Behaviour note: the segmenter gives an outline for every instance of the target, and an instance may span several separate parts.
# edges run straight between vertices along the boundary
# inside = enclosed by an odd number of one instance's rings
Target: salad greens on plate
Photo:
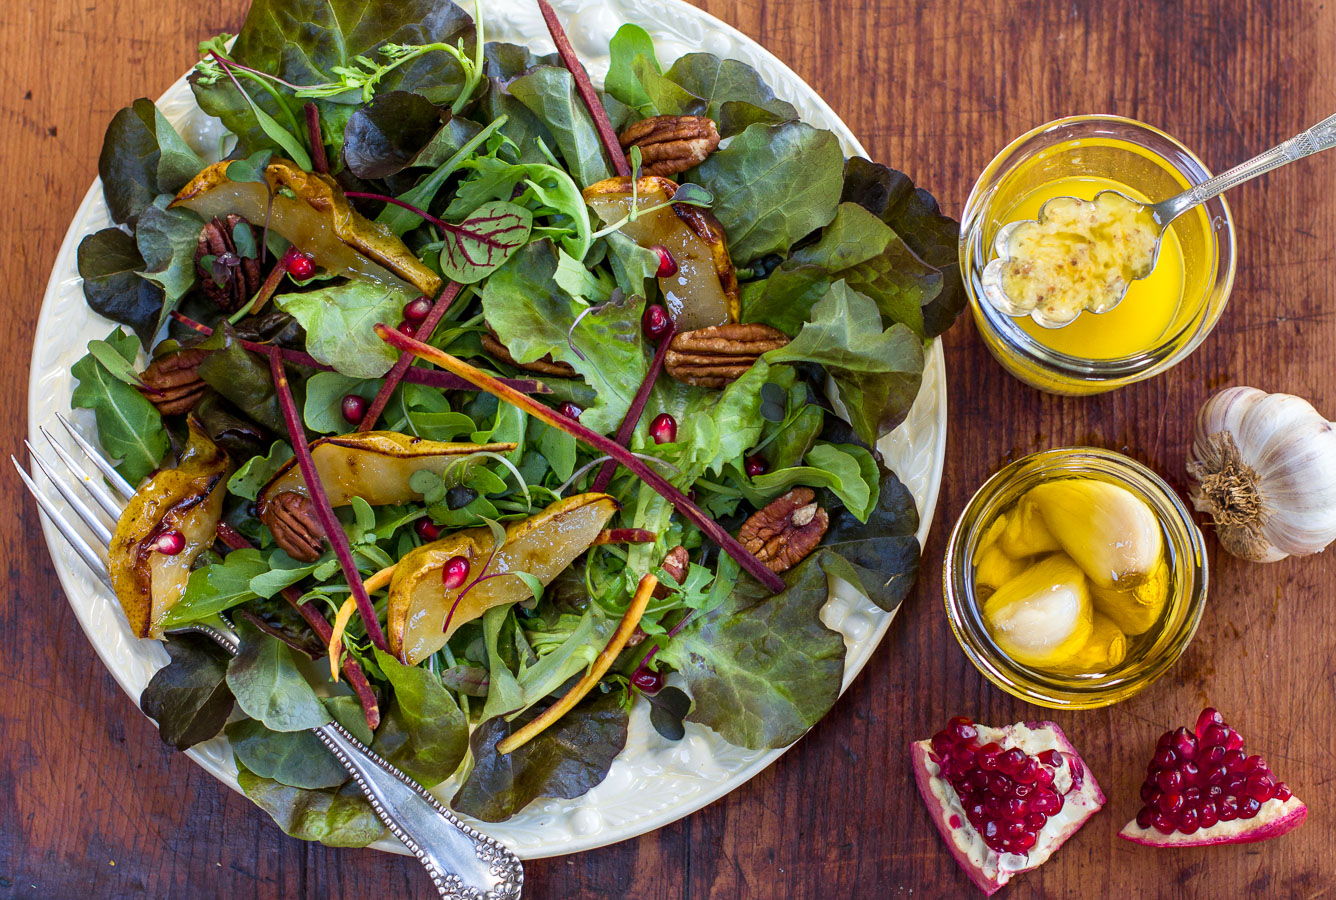
[[[149,100],[138,100],[112,119],[98,165],[114,225],[84,238],[77,255],[88,305],[118,326],[75,365],[74,406],[92,410],[101,444],[138,490],[117,526],[108,560],[117,595],[138,637],[165,640],[171,658],[140,698],[166,742],[182,749],[225,733],[247,795],[291,835],[334,845],[367,845],[383,830],[361,794],[308,728],[335,720],[425,787],[450,781],[454,810],[501,822],[538,798],[574,799],[598,784],[626,745],[632,705],[646,702],[654,729],[674,742],[695,722],[741,748],[779,748],[796,741],[839,697],[845,641],[819,618],[835,578],[849,583],[892,612],[914,584],[919,554],[915,501],[874,449],[907,415],[921,384],[926,343],[948,328],[964,305],[955,253],[958,226],[901,172],[860,158],[845,159],[835,134],[810,126],[745,63],[694,52],[665,67],[645,30],[626,24],[614,36],[602,92],[569,60],[487,40],[481,23],[448,0],[362,3],[255,0],[241,33],[206,41],[190,82],[199,106],[225,129],[216,147],[193,147]],[[227,617],[242,647],[234,659],[176,628]]]

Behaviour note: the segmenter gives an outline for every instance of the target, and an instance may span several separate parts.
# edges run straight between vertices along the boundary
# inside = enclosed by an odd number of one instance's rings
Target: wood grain
[[[946,337],[951,409],[947,474],[921,581],[873,661],[827,718],[770,770],[708,809],[651,835],[598,851],[529,865],[530,897],[722,898],[945,897],[972,895],[914,796],[904,746],[960,712],[994,724],[1048,715],[991,689],[965,659],[945,623],[939,582],[945,535],[973,489],[1004,462],[1034,450],[1080,442],[1119,449],[1147,462],[1181,491],[1191,412],[1213,388],[1240,383],[1301,394],[1329,413],[1336,411],[1336,291],[1329,277],[1336,224],[1336,157],[1327,155],[1244,186],[1231,195],[1242,249],[1233,302],[1207,344],[1174,371],[1145,384],[1086,401],[1043,396],[1002,374],[965,320]],[[1010,138],[1040,122],[1076,112],[1117,112],[1153,123],[1181,138],[1219,169],[1331,114],[1336,60],[1336,6],[1297,0],[706,0],[701,5],[766,45],[825,96],[878,158],[904,169],[957,213],[977,173]],[[1329,896],[1336,782],[1336,656],[1328,627],[1336,561],[1331,554],[1265,566],[1244,565],[1211,544],[1212,595],[1198,636],[1177,668],[1141,696],[1110,710],[1054,715],[1083,751],[1111,799],[1107,808],[1041,870],[1009,887],[1010,897]],[[163,745],[92,654],[63,598],[40,540],[37,515],[12,474],[1,475],[11,511],[0,524],[10,594],[0,611],[0,723],[6,743],[0,778],[0,897],[428,897],[431,887],[412,861],[366,851],[337,851],[286,839],[263,814]],[[10,412],[0,424],[0,445],[17,451],[24,431],[28,347],[46,279],[67,223],[95,170],[102,132],[113,112],[138,96],[158,96],[192,61],[197,40],[240,26],[245,0],[39,0],[0,5],[0,170],[7,210],[0,280],[8,289],[1,374]],[[1311,806],[1310,822],[1297,833],[1267,844],[1189,852],[1152,852],[1114,838],[1134,810],[1142,763],[1160,730],[1190,721],[1205,703],[1217,704]]]

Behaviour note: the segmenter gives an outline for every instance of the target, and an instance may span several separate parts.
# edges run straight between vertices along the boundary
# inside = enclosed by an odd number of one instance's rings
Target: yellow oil
[[[1074,322],[1060,329],[1043,328],[1028,317],[1018,320],[1021,327],[1038,342],[1055,351],[1083,359],[1112,359],[1136,354],[1157,346],[1175,323],[1184,291],[1184,253],[1175,231],[1169,228],[1164,235],[1157,263],[1149,276],[1131,283],[1122,302],[1111,311],[1101,314],[1082,313]],[[1041,206],[1051,198],[1067,196],[1090,201],[1100,190],[1115,189],[1140,202],[1153,202],[1140,192],[1122,182],[1107,178],[1075,176],[1049,182],[1027,194],[1000,218],[1006,222],[1037,218]]]

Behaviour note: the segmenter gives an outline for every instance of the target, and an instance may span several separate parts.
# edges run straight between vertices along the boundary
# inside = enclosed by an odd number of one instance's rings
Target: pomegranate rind
[[[1022,722],[998,730],[979,725],[980,739],[996,740],[1005,747],[1018,746],[1015,735],[1022,730],[1026,731],[1023,749],[1032,755],[1047,749],[1055,749],[1064,754],[1071,771],[1074,786],[1064,797],[1064,812],[1044,826],[1039,843],[1024,857],[1013,854],[999,854],[986,845],[976,829],[966,820],[960,798],[932,758],[930,740],[910,743],[910,759],[917,787],[932,820],[953,857],[979,889],[990,897],[1017,874],[1039,868],[1106,803],[1105,796],[1075,747],[1055,722]],[[951,823],[953,817],[960,823],[955,828]],[[940,786],[942,797],[934,788]]]
[[[1133,818],[1119,833],[1119,837],[1137,844],[1154,847],[1198,847],[1227,844],[1251,843],[1279,837],[1300,826],[1307,818],[1308,808],[1296,795],[1285,801],[1273,798],[1264,803],[1256,816],[1251,819],[1237,819],[1200,829],[1191,835],[1175,831],[1167,835],[1153,828],[1142,829]]]

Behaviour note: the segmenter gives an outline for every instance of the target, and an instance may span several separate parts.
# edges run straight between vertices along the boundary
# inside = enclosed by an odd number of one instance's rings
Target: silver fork
[[[444,900],[509,900],[520,897],[524,870],[518,857],[501,842],[466,825],[406,775],[364,745],[335,721],[312,730],[353,777],[383,824],[420,860]],[[53,466],[25,439],[31,457],[103,549],[100,553],[41,490],[15,457],[10,458],[40,508],[99,580],[112,590],[104,554],[113,534],[105,520],[81,497],[79,491],[57,476]],[[116,520],[135,491],[102,454],[61,415],[57,416],[76,446],[105,478],[110,490],[86,472],[72,454],[59,444],[44,427],[39,429],[71,476],[109,517]],[[234,656],[238,651],[238,637],[233,633],[201,624],[179,629],[208,636]]]

